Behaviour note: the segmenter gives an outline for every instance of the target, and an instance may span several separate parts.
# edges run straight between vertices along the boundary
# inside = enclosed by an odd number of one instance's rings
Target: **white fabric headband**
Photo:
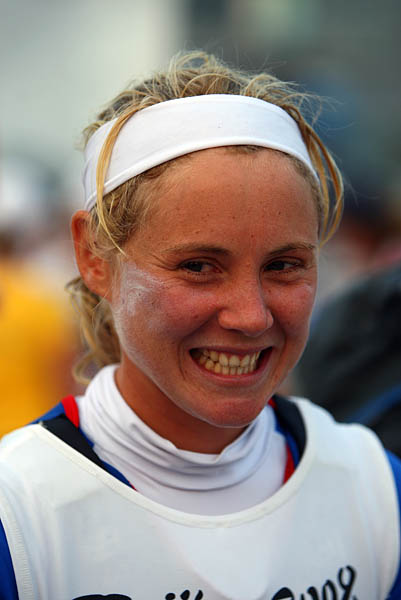
[[[162,102],[141,110],[134,114],[123,126],[115,142],[104,184],[103,194],[106,194],[133,177],[169,160],[199,150],[223,146],[238,145],[254,145],[279,150],[300,159],[317,178],[314,168],[297,124],[286,111],[275,105],[257,98],[235,95],[214,94],[181,98]],[[85,150],[85,165],[83,178],[85,193],[85,209],[89,210],[96,204],[96,170],[100,152],[109,133],[116,120],[114,119],[100,127],[91,137]]]

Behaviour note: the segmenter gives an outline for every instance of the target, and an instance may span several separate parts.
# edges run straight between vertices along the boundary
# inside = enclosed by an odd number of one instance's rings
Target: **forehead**
[[[169,187],[173,184],[176,186],[189,181],[194,182],[206,176],[206,183],[213,184],[212,172],[219,171],[221,177],[227,182],[240,173],[242,167],[245,166],[248,172],[248,179],[253,179],[256,185],[260,178],[264,178],[266,183],[271,174],[266,172],[266,165],[280,165],[281,169],[291,172],[294,182],[301,177],[313,193],[313,188],[305,167],[295,158],[277,150],[251,145],[232,146],[212,148],[189,153],[169,161],[156,181],[159,185]]]
[[[266,149],[244,150],[229,147],[204,150],[187,155],[174,163],[158,178],[157,184],[149,189],[150,201],[154,208],[145,228],[149,237],[154,232],[160,239],[187,236],[206,238],[219,233],[226,235],[241,232],[245,238],[278,234],[281,228],[283,237],[317,231],[317,212],[311,186],[290,158],[279,152]]]

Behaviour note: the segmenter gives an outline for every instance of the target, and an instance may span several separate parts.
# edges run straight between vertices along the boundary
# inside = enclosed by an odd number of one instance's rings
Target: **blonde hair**
[[[336,229],[341,217],[343,202],[343,188],[341,175],[332,157],[312,127],[303,116],[303,111],[311,97],[307,94],[300,92],[294,84],[283,82],[270,73],[251,74],[230,67],[212,55],[201,52],[189,52],[176,55],[171,61],[167,69],[139,83],[133,82],[102,111],[96,120],[83,131],[85,144],[98,128],[112,119],[116,119],[100,154],[97,169],[97,196],[96,205],[90,212],[88,227],[89,236],[93,241],[93,251],[110,260],[124,253],[123,246],[133,233],[143,225],[150,208],[146,191],[167,169],[187,156],[167,162],[129,180],[108,194],[103,196],[103,186],[115,140],[126,121],[138,111],[158,103],[177,98],[210,94],[231,94],[255,97],[280,106],[297,122],[311,159],[319,178],[320,187],[305,166],[294,157],[289,157],[299,171],[311,184],[320,219],[320,239],[322,245],[329,239]],[[120,361],[120,348],[111,313],[108,303],[89,290],[81,278],[77,277],[66,286],[80,315],[80,326],[87,350],[73,371],[77,381],[88,383],[88,377],[85,373],[92,364],[96,369]],[[238,152],[252,152],[260,148],[239,146],[231,149]]]

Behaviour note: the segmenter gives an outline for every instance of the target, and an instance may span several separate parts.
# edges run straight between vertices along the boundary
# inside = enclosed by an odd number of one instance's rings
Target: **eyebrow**
[[[273,250],[270,254],[273,255],[279,254],[291,251],[301,250],[314,251],[316,250],[318,246],[317,245],[303,242],[299,242],[297,243],[289,244],[285,245]]]
[[[197,252],[199,252],[228,256],[232,254],[228,249],[218,246],[205,244],[189,243],[174,246],[163,250],[163,253]],[[317,245],[303,242],[297,242],[295,243],[287,244],[275,249],[268,253],[268,254],[272,256],[291,251],[301,250],[314,251],[317,249]]]
[[[191,243],[173,246],[164,250],[163,249],[163,253],[169,253],[192,252],[196,252],[213,253],[223,255],[227,255],[231,254],[229,250],[219,246],[205,244]]]

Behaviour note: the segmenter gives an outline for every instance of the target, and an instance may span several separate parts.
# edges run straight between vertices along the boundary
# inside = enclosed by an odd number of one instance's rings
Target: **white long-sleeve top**
[[[159,435],[143,422],[127,404],[118,390],[114,377],[116,365],[103,368],[94,378],[83,395],[77,398],[81,429],[94,444],[94,451],[105,462],[113,466],[127,478],[139,493],[166,506],[186,512],[205,515],[217,515],[235,512],[256,505],[274,494],[282,485],[286,461],[286,443],[282,434],[277,431],[274,412],[270,405],[266,407],[238,438],[218,454],[205,454],[178,449],[173,443]]]

